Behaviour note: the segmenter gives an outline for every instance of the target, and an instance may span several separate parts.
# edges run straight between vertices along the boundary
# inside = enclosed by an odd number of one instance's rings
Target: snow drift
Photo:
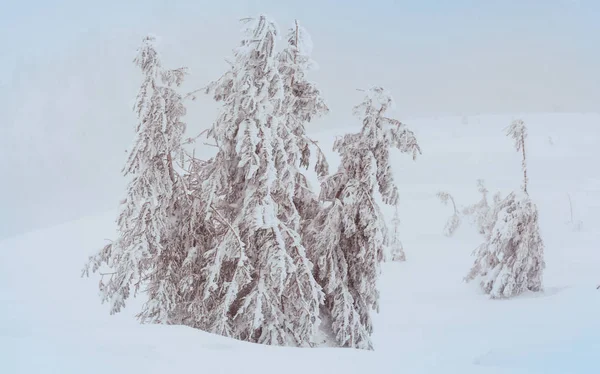
[[[400,196],[400,229],[407,262],[385,264],[381,285],[381,311],[374,319],[374,352],[330,348],[304,349],[261,346],[228,339],[181,326],[141,325],[132,317],[140,308],[135,302],[119,315],[109,316],[107,305],[100,305],[97,290],[98,278],[81,279],[80,272],[86,258],[114,236],[114,211],[2,241],[0,247],[0,371],[4,373],[154,373],[199,372],[222,373],[338,373],[600,373],[600,290],[595,290],[600,281],[600,176],[593,162],[600,159],[600,115],[552,114],[522,116],[529,125],[529,192],[539,208],[540,227],[546,246],[545,256],[544,293],[526,293],[511,300],[491,300],[474,285],[462,281],[473,260],[471,253],[481,240],[475,228],[465,223],[451,239],[442,235],[449,208],[440,204],[435,194],[441,190],[451,192],[459,206],[470,204],[479,198],[474,181],[483,177],[490,192],[515,190],[520,184],[519,158],[502,132],[511,120],[510,116],[470,116],[467,125],[459,118],[406,120],[418,137],[424,154],[415,164],[398,154],[391,157]],[[335,136],[350,130],[345,128],[313,133],[323,149],[330,149]],[[572,198],[575,225],[571,221],[568,193]],[[384,212],[391,222],[394,213],[391,207]],[[335,154],[330,154],[330,162],[335,166]]]

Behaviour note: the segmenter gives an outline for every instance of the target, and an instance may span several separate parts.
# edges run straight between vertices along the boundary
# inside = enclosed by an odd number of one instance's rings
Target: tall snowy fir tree
[[[293,201],[297,211],[303,222],[306,223],[316,216],[320,208],[320,204],[306,177],[301,171],[301,167],[308,168],[310,164],[311,152],[311,147],[315,149],[317,153],[316,161],[314,167],[318,177],[323,179],[328,173],[328,165],[323,153],[316,143],[307,137],[305,126],[315,119],[327,114],[329,110],[316,85],[306,79],[306,74],[315,68],[316,64],[310,57],[312,50],[312,40],[305,28],[301,27],[296,19],[294,26],[289,31],[287,38],[287,47],[278,55],[279,69],[283,81],[285,97],[282,107],[284,125],[280,127],[280,136],[283,142],[284,150],[288,157],[285,161],[289,165],[285,183],[294,183],[294,188],[288,188],[288,193],[293,193]]]
[[[268,344],[308,346],[312,344],[320,322],[319,310],[324,294],[312,275],[312,264],[308,258],[299,232],[300,224],[298,202],[293,200],[298,186],[298,166],[302,161],[303,124],[307,120],[301,116],[314,115],[314,109],[295,104],[295,99],[285,98],[291,91],[286,85],[274,51],[277,34],[276,25],[264,15],[254,19],[245,19],[245,35],[239,47],[234,50],[234,60],[229,71],[207,89],[223,107],[209,134],[220,148],[206,170],[201,190],[202,198],[209,208],[207,212],[220,222],[216,235],[216,245],[203,253],[204,266],[202,270],[201,298],[190,302],[200,311],[196,326],[215,333],[253,342]],[[301,75],[296,70],[294,87],[302,85]],[[318,95],[298,93],[318,102]]]
[[[306,79],[306,75],[315,65],[310,56],[312,49],[312,41],[309,34],[296,20],[287,37],[287,46],[277,56],[278,66],[284,89],[284,99],[281,106],[282,120],[278,128],[275,157],[278,176],[275,186],[276,201],[279,205],[278,217],[290,230],[286,240],[286,245],[297,272],[287,284],[284,294],[297,296],[283,298],[283,308],[289,317],[290,331],[297,335],[296,341],[313,343],[320,322],[318,318],[323,300],[321,289],[313,276],[313,266],[308,257],[302,237],[303,230],[319,211],[321,206],[301,168],[310,167],[311,147],[315,149],[317,154],[314,169],[320,179],[328,174],[328,166],[325,157],[316,143],[307,137],[305,128],[312,120],[324,115],[329,111],[316,85]]]
[[[88,276],[90,268],[96,273],[103,264],[112,269],[111,273],[103,276],[100,285],[103,302],[109,302],[111,314],[120,311],[129,297],[132,289],[137,292],[142,286],[148,290],[148,300],[139,316],[144,321],[170,323],[178,303],[178,282],[177,269],[182,253],[173,237],[179,210],[185,195],[179,175],[174,170],[173,159],[179,156],[181,139],[186,126],[180,119],[186,114],[181,98],[176,89],[183,81],[185,69],[169,70],[163,69],[154,46],[154,37],[145,37],[134,62],[142,71],[144,79],[138,94],[135,106],[138,122],[135,128],[136,136],[123,171],[130,179],[127,189],[127,195],[121,206],[121,210],[118,220],[118,237],[90,259],[84,271]]]
[[[520,192],[513,192],[503,199],[496,202],[490,214],[488,222],[482,226],[486,241],[475,250],[476,260],[470,272],[466,277],[467,281],[478,279],[483,290],[493,298],[506,298],[518,295],[527,290],[536,292],[542,290],[542,276],[545,265],[543,257],[544,249],[544,244],[539,232],[538,213],[537,208],[529,197],[527,188],[528,184],[525,142],[527,135],[527,130],[522,120],[516,120],[511,125],[507,134],[514,139],[517,151],[522,153],[522,160],[523,182]]]
[[[354,114],[362,120],[361,132],[346,135],[334,143],[334,150],[340,153],[341,163],[337,172],[322,182],[321,199],[330,205],[320,212],[311,225],[308,241],[315,262],[317,278],[323,287],[326,295],[326,309],[332,322],[331,329],[339,346],[372,349],[371,335],[373,328],[370,312],[378,309],[379,292],[376,285],[379,274],[384,248],[388,243],[388,234],[384,218],[375,200],[376,191],[380,194],[386,204],[395,205],[398,199],[398,192],[392,176],[390,162],[390,148],[396,148],[415,157],[420,151],[414,134],[402,122],[383,116],[392,104],[392,97],[383,88],[375,87],[369,90],[364,101],[354,108]]]

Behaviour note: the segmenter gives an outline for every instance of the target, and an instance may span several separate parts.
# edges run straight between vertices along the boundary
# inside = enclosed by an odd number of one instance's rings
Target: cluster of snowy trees
[[[393,236],[389,233],[377,200],[380,196],[385,204],[396,205],[399,197],[390,166],[390,148],[395,148],[414,157],[421,152],[414,134],[402,122],[385,116],[393,101],[389,93],[379,86],[367,90],[364,101],[353,109],[362,124],[361,131],[343,136],[333,146],[342,159],[337,171],[329,175],[328,164],[318,145],[306,135],[305,125],[329,111],[317,86],[305,77],[312,67],[310,35],[297,22],[288,33],[285,48],[277,50],[278,32],[274,23],[265,16],[243,20],[245,28],[241,43],[234,51],[229,70],[205,89],[222,108],[207,134],[219,150],[208,160],[199,160],[184,150],[186,126],[181,118],[185,115],[184,96],[178,92],[187,70],[163,68],[151,37],[145,38],[135,60],[144,77],[135,106],[138,119],[134,144],[123,171],[129,182],[118,220],[118,237],[89,259],[83,273],[100,272],[102,301],[109,303],[111,314],[121,311],[132,293],[144,292],[147,300],[138,316],[142,322],[184,325],[243,340],[266,344],[310,346],[320,343],[321,336],[330,336],[338,346],[372,349],[372,311],[378,309],[377,279],[386,253],[396,260],[405,259],[395,216]],[[305,172],[312,167],[322,183],[319,196],[312,190]]]
[[[372,312],[379,309],[377,282],[383,260],[405,261],[405,254],[399,235],[398,191],[391,172],[390,150],[394,148],[415,158],[421,151],[414,134],[405,124],[386,115],[394,100],[381,86],[366,90],[364,100],[352,111],[362,124],[360,131],[344,135],[333,144],[342,161],[332,175],[322,150],[306,135],[306,125],[329,111],[318,87],[306,77],[312,67],[310,35],[297,22],[289,31],[284,49],[277,50],[278,32],[275,23],[264,16],[243,20],[245,27],[240,45],[234,49],[229,70],[205,89],[222,108],[206,134],[217,148],[215,156],[203,161],[185,151],[184,146],[195,139],[185,137],[185,96],[179,92],[187,69],[164,69],[151,37],[146,37],[134,61],[144,75],[134,108],[138,118],[134,143],[122,173],[130,179],[117,221],[118,237],[91,257],[82,273],[99,272],[102,301],[110,304],[110,313],[120,312],[131,295],[142,291],[147,299],[138,316],[142,322],[185,325],[249,342],[291,346],[312,346],[322,343],[323,337],[342,347],[373,349],[371,335],[373,331]],[[455,206],[444,232],[450,237],[461,224],[461,215],[472,216],[485,240],[475,252],[476,260],[466,279],[479,279],[484,290],[494,298],[509,297],[527,290],[539,291],[542,287],[543,243],[539,234],[537,209],[528,197],[525,143],[526,129],[522,121],[515,121],[509,131],[523,157],[523,190],[487,203],[487,190],[480,181],[481,201],[459,212],[451,195],[440,192],[440,199]],[[396,208],[391,233],[388,229],[378,201]],[[322,184],[318,195],[312,190],[306,173],[312,167]]]

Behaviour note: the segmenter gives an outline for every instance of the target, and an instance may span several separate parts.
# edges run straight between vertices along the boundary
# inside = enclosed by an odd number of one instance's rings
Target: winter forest
[[[423,1],[248,0],[37,1],[0,4],[0,207],[0,374],[220,374],[600,374],[600,85],[600,1]]]
[[[143,77],[134,108],[138,119],[134,141],[122,173],[130,180],[117,221],[119,235],[90,259],[83,273],[99,272],[102,301],[110,304],[110,314],[120,312],[131,296],[142,292],[147,299],[138,315],[141,322],[189,326],[208,332],[250,342],[272,345],[307,347],[326,345],[372,350],[373,314],[379,310],[378,281],[383,261],[406,261],[399,225],[398,190],[390,164],[394,152],[407,154],[404,162],[417,161],[422,151],[413,131],[401,121],[387,116],[394,103],[391,93],[378,86],[363,89],[364,100],[351,109],[362,127],[335,140],[332,150],[340,155],[340,165],[331,172],[322,148],[305,133],[313,118],[327,115],[326,95],[310,80],[312,39],[298,21],[283,35],[283,46],[279,45],[280,34],[274,21],[262,15],[242,20],[244,29],[240,44],[233,49],[229,71],[197,92],[185,93],[178,89],[186,75],[186,68],[164,68],[152,36],[145,37],[134,61]],[[527,127],[521,119],[513,121],[506,133],[522,156],[523,185],[505,197],[495,195],[490,205],[483,182],[479,182],[482,199],[461,213],[474,218],[477,231],[483,236],[481,245],[474,250],[475,262],[464,280],[478,282],[490,298],[510,298],[528,291],[543,291],[544,245],[538,226],[538,211],[527,190]],[[220,112],[208,131],[191,138],[186,132],[186,105],[202,92],[220,104]],[[439,192],[442,203],[452,202],[455,209],[444,230],[450,237],[459,226],[460,217],[451,194]],[[217,151],[211,159],[196,159],[193,148],[203,138]],[[395,206],[395,214],[389,225],[380,205]],[[321,184],[315,189],[306,174],[311,168]]]

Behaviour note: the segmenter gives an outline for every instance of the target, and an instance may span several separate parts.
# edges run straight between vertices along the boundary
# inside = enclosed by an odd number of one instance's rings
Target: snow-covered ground
[[[471,252],[481,239],[466,221],[452,239],[442,236],[442,228],[452,209],[442,205],[434,195],[441,189],[453,194],[459,206],[479,200],[475,180],[482,177],[491,192],[506,192],[520,187],[520,158],[503,132],[512,116],[471,116],[466,124],[463,118],[418,119],[407,121],[419,138],[424,154],[414,163],[406,155],[395,154],[395,176],[401,192],[402,237],[407,256],[407,263],[386,263],[381,281],[381,313],[375,317],[374,352],[330,348],[302,349],[262,346],[236,341],[180,326],[139,325],[133,317],[140,301],[130,304],[123,314],[110,316],[97,297],[97,277],[82,279],[79,274],[87,257],[114,236],[115,211],[0,241],[0,373],[205,373],[456,373],[600,373],[600,289],[600,217],[600,115],[550,114],[521,116],[529,126],[528,153],[531,197],[539,207],[542,232],[546,245],[545,293],[523,295],[512,300],[489,300],[475,285],[461,281],[472,263]],[[350,129],[345,126],[338,129],[312,133],[324,149],[330,149],[334,136]],[[582,223],[580,227],[570,222],[569,194],[573,204],[573,220]],[[332,172],[338,157],[331,155]],[[392,208],[385,208],[391,219]]]

